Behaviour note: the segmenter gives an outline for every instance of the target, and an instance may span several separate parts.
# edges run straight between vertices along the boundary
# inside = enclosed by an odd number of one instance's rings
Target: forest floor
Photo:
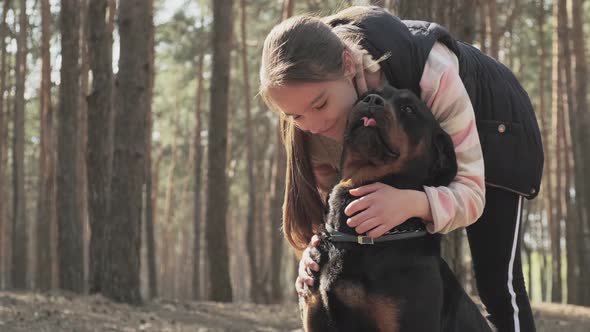
[[[210,302],[181,302],[161,300],[148,301],[142,306],[136,307],[112,302],[100,296],[80,296],[61,292],[43,293],[0,292],[0,331],[5,332],[103,331],[121,331],[125,332],[142,331],[174,332],[180,331],[302,331],[296,304],[282,305],[226,304]],[[537,331],[586,332],[590,331],[590,308],[567,305],[540,303],[532,305],[537,323]]]

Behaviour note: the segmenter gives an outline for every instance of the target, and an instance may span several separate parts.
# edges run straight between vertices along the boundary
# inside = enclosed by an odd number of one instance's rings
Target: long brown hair
[[[271,109],[278,111],[268,95],[268,89],[294,83],[317,82],[340,79],[345,76],[343,54],[349,42],[334,33],[331,27],[315,16],[297,16],[286,20],[274,27],[265,39],[260,70],[260,95]],[[308,134],[296,127],[293,120],[280,113],[280,128],[287,157],[285,192],[283,207],[283,234],[298,254],[305,248],[322,220],[323,204],[316,183],[308,153]]]

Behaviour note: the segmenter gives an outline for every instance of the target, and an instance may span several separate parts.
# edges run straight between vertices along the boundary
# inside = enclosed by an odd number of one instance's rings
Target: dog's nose
[[[370,94],[366,96],[365,96],[362,101],[370,106],[384,106],[385,102],[383,98],[380,96],[376,94]]]

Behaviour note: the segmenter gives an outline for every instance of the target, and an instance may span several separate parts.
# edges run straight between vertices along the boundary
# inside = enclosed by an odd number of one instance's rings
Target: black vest
[[[420,21],[403,21],[379,7],[358,7],[354,10],[346,10],[331,17],[326,21],[335,29],[344,29],[362,35],[361,44],[376,60],[388,52],[391,56],[380,64],[381,68],[390,84],[395,87],[408,89],[420,96],[420,81],[428,55],[435,42],[442,42],[457,55],[459,62],[459,72],[473,106],[484,157],[486,184],[512,191],[531,199],[538,195],[543,169],[543,150],[541,137],[533,108],[528,95],[508,68],[470,45],[454,39],[446,29],[435,23]]]

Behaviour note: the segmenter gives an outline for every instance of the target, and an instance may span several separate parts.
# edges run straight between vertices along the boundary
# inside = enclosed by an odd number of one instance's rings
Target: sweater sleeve
[[[431,109],[434,116],[440,124],[443,130],[451,136],[457,158],[458,170],[456,177],[449,186],[433,187],[423,186],[432,211],[433,223],[427,223],[428,232],[447,233],[455,229],[468,226],[476,221],[482,215],[485,202],[485,191],[484,166],[482,150],[476,126],[474,110],[466,90],[459,75],[458,59],[454,53],[441,43],[437,42],[432,49],[427,60],[420,82],[422,92],[421,97]]]

